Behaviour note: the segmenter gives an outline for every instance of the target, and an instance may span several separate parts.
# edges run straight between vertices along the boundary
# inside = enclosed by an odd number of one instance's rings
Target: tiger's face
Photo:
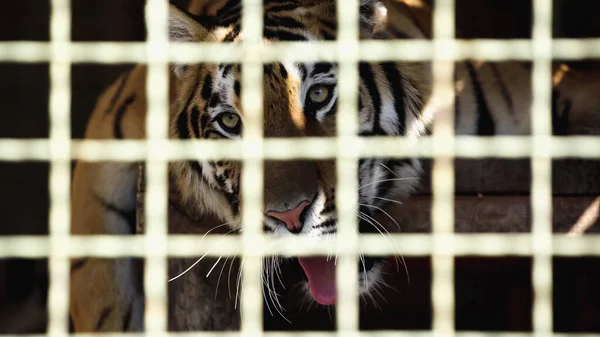
[[[264,137],[334,137],[336,133],[338,66],[331,63],[303,63],[281,62],[264,65],[263,87],[264,97]],[[326,160],[318,161],[291,160],[287,161],[264,161],[264,230],[276,236],[305,235],[318,237],[335,235],[337,229],[335,161]],[[173,138],[241,139],[245,117],[240,104],[242,70],[240,65],[224,64],[174,65],[177,93],[171,107],[171,134]],[[359,67],[360,78],[359,101],[360,136],[396,136],[405,134],[406,126],[417,120],[426,95],[426,84],[421,82],[424,66],[413,64],[384,63],[378,64],[361,63]],[[225,221],[235,230],[243,230],[240,220],[240,184],[242,165],[237,161],[191,162],[172,163],[171,168],[182,194],[202,211],[212,212]],[[359,189],[359,228],[361,232],[386,233],[389,224],[374,219],[387,205],[408,194],[415,188],[420,167],[418,161],[410,159],[378,159],[364,158],[359,161],[358,181]],[[272,2],[265,5],[264,28],[264,42],[278,40],[330,40],[336,37],[335,3],[306,1]],[[228,0],[222,10],[227,20],[206,28],[194,18],[172,7],[170,15],[170,36],[172,40],[189,42],[200,41],[234,43],[244,38],[239,25],[239,6]],[[298,258],[306,276],[311,297],[321,304],[327,305],[336,303],[334,259],[320,257]],[[368,292],[380,278],[382,259],[366,258],[360,262],[359,284],[362,292]],[[367,36],[375,28],[378,6],[372,1],[362,4],[361,34]]]

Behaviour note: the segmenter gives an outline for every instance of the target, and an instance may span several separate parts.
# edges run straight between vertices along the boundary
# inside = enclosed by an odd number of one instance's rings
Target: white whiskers
[[[189,271],[199,263],[210,251],[210,249],[189,267],[185,270],[176,276],[168,280],[168,282],[171,282],[177,279]],[[207,231],[203,236],[200,241],[200,242],[212,231],[218,228],[234,223],[238,222],[240,221],[234,221],[232,222],[224,223],[214,227]],[[232,229],[226,233],[221,235],[226,235],[230,233],[236,229]]]

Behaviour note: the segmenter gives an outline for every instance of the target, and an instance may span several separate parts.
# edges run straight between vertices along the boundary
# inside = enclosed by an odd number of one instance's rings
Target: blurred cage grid
[[[262,4],[260,0],[243,0],[244,42],[239,45],[189,44],[169,44],[167,36],[167,1],[147,0],[147,43],[71,43],[71,4],[69,0],[51,0],[50,42],[0,42],[0,61],[33,63],[50,61],[50,138],[32,140],[0,139],[0,161],[50,161],[50,234],[48,238],[21,236],[0,239],[0,258],[49,258],[48,336],[68,336],[69,258],[86,256],[109,257],[137,256],[145,258],[146,335],[166,336],[166,256],[243,255],[242,329],[240,333],[193,333],[198,336],[230,336],[291,335],[284,333],[266,333],[262,331],[262,292],[259,274],[262,254],[303,255],[338,253],[337,274],[357,274],[358,242],[366,255],[433,256],[432,298],[433,314],[432,331],[358,332],[357,278],[338,278],[337,333],[317,333],[330,336],[386,335],[485,336],[489,334],[454,331],[454,256],[468,255],[491,256],[533,256],[532,278],[534,293],[532,333],[505,333],[509,336],[554,336],[552,321],[552,256],[600,256],[600,237],[571,238],[551,233],[551,158],[600,158],[600,139],[592,137],[551,137],[550,103],[551,61],[557,58],[571,60],[600,57],[600,39],[552,39],[552,0],[533,0],[534,22],[531,40],[498,41],[492,40],[454,41],[454,0],[437,0],[434,21],[434,39],[430,41],[357,41],[358,0],[338,0],[339,33],[337,42],[301,43],[277,43],[261,47]],[[452,114],[440,116],[435,122],[433,136],[419,139],[362,139],[357,137],[356,103],[359,61],[410,60],[434,60],[434,96],[446,103],[453,101],[453,62],[469,58],[492,60],[530,60],[533,64],[532,136],[479,139],[475,137],[454,137]],[[336,239],[316,242],[306,238],[280,240],[261,235],[262,159],[288,160],[294,158],[336,158],[338,165],[338,196],[339,227]],[[356,165],[358,157],[397,157],[416,156],[434,159],[433,180],[432,234],[392,234],[397,250],[390,249],[385,238],[374,235],[357,236],[355,220],[357,192]],[[246,116],[243,142],[207,141],[171,141],[167,134],[167,64],[171,62],[238,62],[244,64],[242,104]],[[148,64],[147,94],[148,100],[147,141],[72,141],[70,131],[71,65],[80,62],[106,63],[135,62]],[[531,234],[453,234],[454,173],[453,158],[480,158],[484,157],[531,158],[533,226]],[[276,60],[339,62],[340,71],[337,139],[262,139],[262,63]],[[167,236],[167,162],[173,160],[235,158],[244,162],[242,194],[244,231],[241,237],[206,237],[202,246],[197,245],[199,236]],[[146,231],[143,237],[70,237],[70,165],[72,159],[136,161],[146,160]]]

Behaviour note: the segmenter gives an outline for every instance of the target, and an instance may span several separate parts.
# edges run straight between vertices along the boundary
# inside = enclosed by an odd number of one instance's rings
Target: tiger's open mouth
[[[318,303],[322,305],[332,305],[337,302],[336,279],[336,261],[334,257],[316,256],[309,257],[299,257],[298,260],[308,280],[309,289],[312,297]],[[378,262],[383,258],[369,257],[364,257],[359,263],[359,273],[368,273],[374,266]]]

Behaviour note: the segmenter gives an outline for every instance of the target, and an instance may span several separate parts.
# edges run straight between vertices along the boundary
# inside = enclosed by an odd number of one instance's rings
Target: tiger
[[[331,137],[336,135],[338,65],[334,63],[282,61],[263,65],[264,110],[264,137]],[[240,102],[242,67],[238,64],[171,64],[169,76],[169,138],[174,139],[242,139],[244,115]],[[317,237],[334,237],[337,230],[335,160],[306,160],[268,161],[264,163],[264,232],[279,237],[302,235]],[[457,134],[489,136],[500,134],[525,135],[530,133],[531,67],[515,62],[490,63],[470,60],[456,63],[455,125]],[[359,62],[359,136],[417,137],[431,133],[431,121],[424,113],[433,99],[431,63],[427,62]],[[75,331],[142,331],[144,306],[140,267],[132,260],[74,259],[71,266],[70,315]],[[72,186],[72,234],[135,234],[136,191],[139,175],[136,163],[77,161]],[[226,223],[232,233],[242,232],[240,188],[242,166],[240,161],[190,161],[170,162],[169,175],[177,192],[194,214],[208,214]],[[361,158],[358,163],[359,229],[360,233],[381,233],[397,230],[383,214],[399,200],[407,200],[418,187],[423,168],[420,158]],[[145,139],[147,66],[139,65],[122,75],[101,94],[87,125],[85,139]],[[300,0],[264,0],[264,43],[275,41],[329,41],[337,39],[336,1]],[[203,14],[193,14],[170,3],[168,21],[170,42],[238,43],[243,40],[240,0],[209,1]],[[392,1],[360,0],[360,39],[431,39],[431,9],[418,1]],[[598,134],[599,117],[598,104],[592,104],[599,83],[576,77],[563,65],[556,65],[552,117],[554,134]],[[305,276],[304,288],[311,299],[323,306],[335,305],[337,298],[335,286],[335,259],[322,256],[296,258]],[[389,260],[381,257],[364,257],[359,262],[358,289],[363,296],[376,290]]]

